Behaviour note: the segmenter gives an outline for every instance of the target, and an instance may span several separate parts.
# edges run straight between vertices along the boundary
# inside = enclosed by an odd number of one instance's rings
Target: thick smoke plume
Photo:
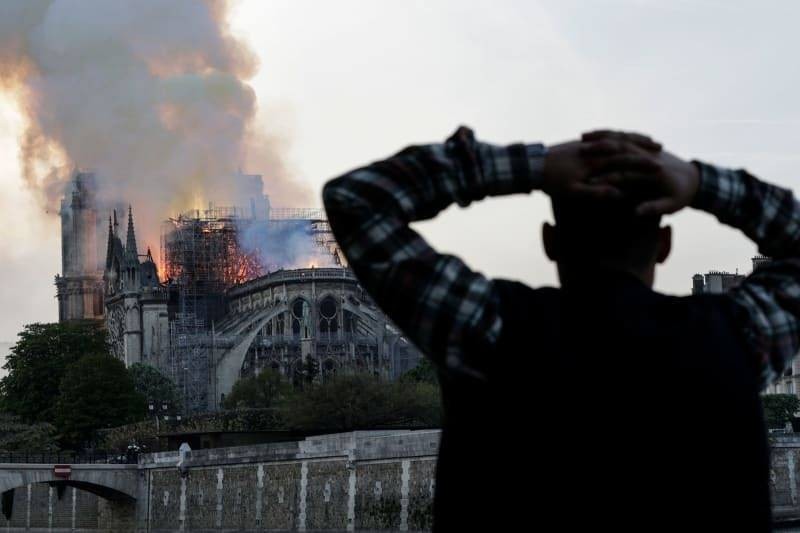
[[[144,241],[156,245],[159,220],[183,210],[205,206],[210,199],[221,206],[236,200],[228,197],[230,176],[240,167],[270,161],[272,168],[245,168],[265,174],[267,191],[278,204],[305,200],[301,191],[281,176],[280,159],[270,152],[270,144],[254,133],[254,119],[257,109],[255,93],[246,82],[257,70],[256,56],[231,34],[227,22],[228,2],[212,0],[29,0],[0,2],[0,88],[14,93],[28,122],[21,144],[22,167],[27,184],[36,191],[50,213],[58,211],[58,202],[75,167],[96,171],[100,198],[108,206],[131,202]]]
[[[312,235],[313,229],[307,220],[286,220],[269,224],[241,224],[239,230],[240,234],[239,241],[245,250],[251,251],[256,253],[260,263],[267,272],[285,268],[338,267],[332,250],[316,244]]]

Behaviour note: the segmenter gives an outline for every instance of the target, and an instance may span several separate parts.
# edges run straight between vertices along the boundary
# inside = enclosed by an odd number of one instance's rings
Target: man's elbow
[[[336,178],[325,183],[322,189],[322,199],[323,205],[327,207],[330,204],[334,202],[336,185],[335,184]]]
[[[337,178],[330,180],[323,186],[322,193],[322,201],[326,211],[330,211],[340,206],[342,197],[341,191],[343,186],[341,178]]]
[[[332,226],[337,219],[336,214],[339,209],[336,190],[336,186],[333,182],[333,179],[325,184],[322,190],[322,200],[328,221]]]

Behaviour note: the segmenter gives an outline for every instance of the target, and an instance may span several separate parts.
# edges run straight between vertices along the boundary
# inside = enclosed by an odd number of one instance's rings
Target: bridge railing
[[[60,452],[7,451],[0,451],[0,463],[55,464],[135,464],[138,460],[138,454],[132,453],[122,454],[104,451],[96,451],[89,453],[83,452],[79,453],[66,451]]]

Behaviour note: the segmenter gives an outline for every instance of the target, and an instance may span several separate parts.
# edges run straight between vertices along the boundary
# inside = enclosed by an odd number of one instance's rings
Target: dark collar
[[[597,267],[589,270],[575,271],[570,274],[568,283],[562,284],[562,290],[567,293],[577,293],[619,291],[623,290],[639,292],[652,292],[652,289],[648,286],[639,278],[631,273],[619,270]]]

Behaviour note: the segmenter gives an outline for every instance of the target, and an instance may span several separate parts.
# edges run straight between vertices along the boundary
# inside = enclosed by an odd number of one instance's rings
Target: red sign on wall
[[[54,465],[53,473],[55,477],[60,478],[69,479],[71,474],[71,465]]]

